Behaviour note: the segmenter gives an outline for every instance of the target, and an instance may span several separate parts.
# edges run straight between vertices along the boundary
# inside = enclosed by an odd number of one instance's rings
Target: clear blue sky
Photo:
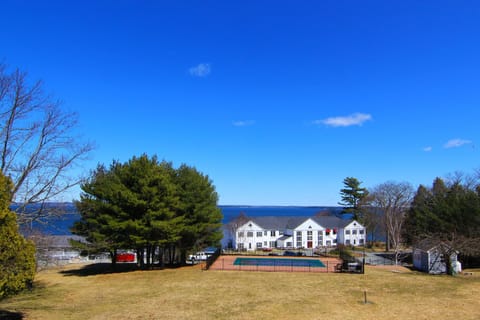
[[[27,70],[32,80],[43,79],[48,92],[64,101],[64,108],[79,112],[81,129],[85,137],[96,142],[97,148],[83,169],[86,173],[98,163],[110,164],[114,160],[126,161],[135,155],[146,153],[173,162],[175,166],[186,163],[209,175],[216,187],[222,204],[281,205],[337,205],[343,178],[355,176],[368,188],[390,180],[430,185],[435,177],[459,171],[470,173],[479,168],[480,118],[480,3],[476,1],[341,1],[223,1],[2,1],[0,13],[0,58],[10,66]]]

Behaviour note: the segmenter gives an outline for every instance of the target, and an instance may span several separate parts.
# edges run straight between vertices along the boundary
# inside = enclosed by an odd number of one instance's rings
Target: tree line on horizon
[[[434,180],[431,187],[421,185],[415,190],[410,183],[389,181],[378,185],[370,189],[361,187],[361,183],[357,178],[348,177],[343,180],[344,188],[340,190],[342,201],[338,204],[344,206],[344,213],[352,213],[353,217],[365,225],[369,234],[382,229],[385,235],[386,251],[394,250],[396,261],[405,246],[414,246],[426,241],[434,245],[444,244],[441,249],[446,260],[447,271],[450,275],[453,271],[449,259],[451,253],[459,252],[463,258],[476,257],[480,256],[480,248],[478,244],[480,240],[480,171],[472,176],[465,176],[461,174],[457,174],[446,181],[440,178]]]

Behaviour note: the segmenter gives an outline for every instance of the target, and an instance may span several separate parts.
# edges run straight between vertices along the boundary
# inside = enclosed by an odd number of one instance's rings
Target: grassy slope
[[[67,274],[58,270],[50,270],[39,273],[36,282],[38,288],[0,303],[0,309],[24,313],[26,319],[234,319],[257,319],[261,318],[278,319],[373,319],[388,318],[423,319],[480,319],[478,300],[480,293],[480,276],[430,276],[402,269],[398,272],[392,272],[392,268],[381,268],[369,267],[364,275],[217,271],[201,271],[198,266],[171,270],[147,271],[137,271],[121,273],[88,275],[71,271],[71,265]],[[363,291],[366,290],[369,303],[363,304]]]

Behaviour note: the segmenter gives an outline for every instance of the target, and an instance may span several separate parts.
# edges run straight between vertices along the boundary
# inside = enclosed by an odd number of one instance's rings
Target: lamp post
[[[366,273],[365,272],[365,266],[366,258],[365,260],[366,252],[366,245],[367,233],[365,229],[365,238],[363,242],[363,255],[362,270],[362,274]]]
[[[366,273],[365,272],[365,246],[364,244],[363,253],[363,261],[362,270],[362,274]]]

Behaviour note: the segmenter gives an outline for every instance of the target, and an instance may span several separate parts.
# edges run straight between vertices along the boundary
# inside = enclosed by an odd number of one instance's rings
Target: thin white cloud
[[[464,145],[472,143],[473,142],[469,140],[459,139],[450,139],[445,145],[444,143],[444,148],[453,148],[460,147]]]
[[[424,148],[423,147],[423,151],[428,152],[430,152],[434,149],[430,146],[428,146]]]
[[[354,125],[360,126],[367,121],[372,120],[372,116],[369,114],[359,113],[356,113],[346,116],[330,117],[322,120],[318,120],[314,121],[314,124],[322,124],[327,126],[336,127],[341,127],[356,126]]]
[[[255,124],[255,121],[251,120],[240,120],[238,121],[234,121],[232,122],[233,126],[240,127],[250,126]]]
[[[190,68],[189,71],[190,75],[196,77],[204,77],[208,76],[211,72],[211,67],[209,63],[201,63],[196,66]]]

